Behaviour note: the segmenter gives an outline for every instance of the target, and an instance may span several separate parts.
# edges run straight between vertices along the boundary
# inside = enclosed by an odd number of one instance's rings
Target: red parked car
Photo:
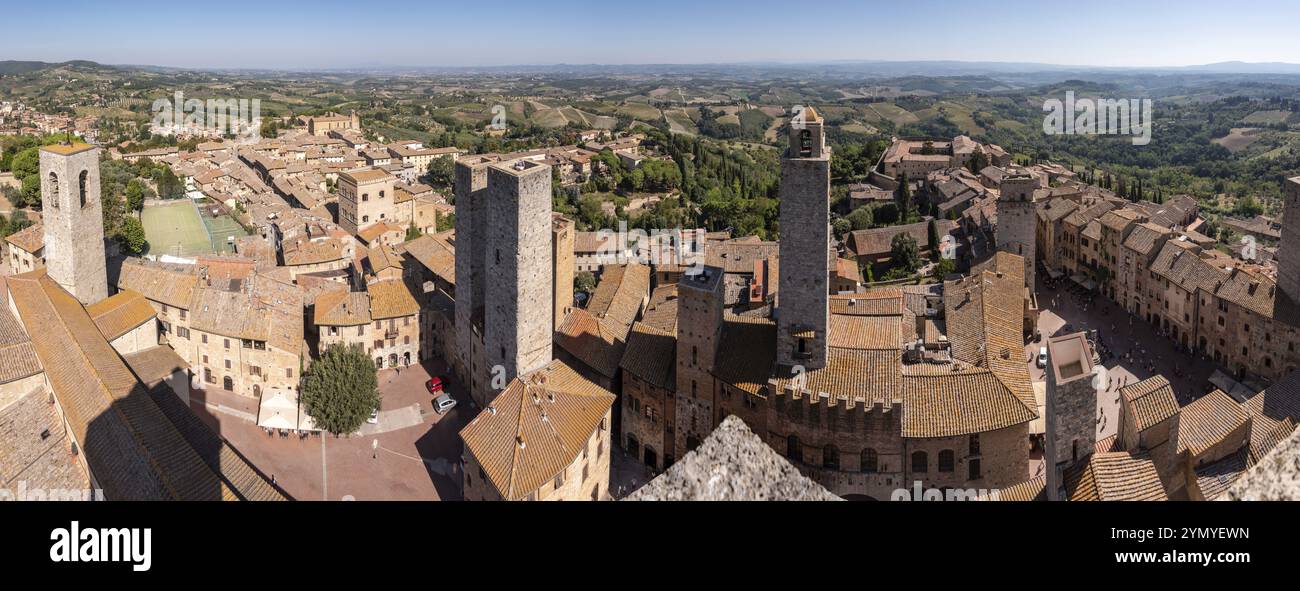
[[[426,382],[426,387],[430,394],[435,395],[441,393],[444,389],[444,382],[442,378],[434,376]]]

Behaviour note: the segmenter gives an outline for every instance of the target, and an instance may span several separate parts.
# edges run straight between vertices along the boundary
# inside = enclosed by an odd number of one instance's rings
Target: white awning
[[[279,390],[270,390],[263,395],[258,414],[258,426],[270,429],[297,429],[299,411],[296,396],[292,396],[287,392]]]

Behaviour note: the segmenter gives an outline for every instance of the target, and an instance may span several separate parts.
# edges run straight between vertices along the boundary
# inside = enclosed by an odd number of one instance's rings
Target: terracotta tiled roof
[[[150,398],[146,390],[102,336],[83,307],[41,270],[12,277],[8,283],[13,301],[25,323],[42,328],[33,334],[33,343],[69,425],[80,444],[93,474],[109,499],[155,500],[168,499],[210,500],[239,498],[235,491],[222,481],[202,460]]]
[[[743,274],[753,274],[756,263],[765,259],[779,257],[779,244],[774,241],[764,241],[752,236],[734,239],[707,245],[705,254],[706,264],[724,269],[724,273]]]
[[[1039,476],[1027,481],[1002,489],[999,493],[997,500],[1002,501],[1024,502],[1029,501],[1043,501],[1047,500],[1044,476]]]
[[[577,459],[595,430],[610,428],[603,422],[615,399],[614,395],[590,382],[559,360],[512,381],[488,408],[478,414],[460,433],[467,450],[483,469],[487,477],[504,499],[513,500],[524,498],[548,482]]]
[[[643,314],[641,322],[659,330],[675,334],[677,329],[678,305],[678,287],[676,283],[665,285],[658,286],[651,294],[650,302]]]
[[[1099,218],[1100,223],[1107,229],[1113,231],[1122,231],[1130,225],[1134,224],[1142,217],[1142,213],[1127,209],[1116,209],[1106,213]]]
[[[384,270],[391,269],[402,269],[402,260],[392,246],[386,245],[379,245],[376,247],[368,249],[367,254],[369,259],[371,271],[377,273]]]
[[[455,269],[455,249],[445,239],[432,235],[425,234],[413,240],[402,243],[399,247],[431,272],[454,285],[456,280]]]
[[[1150,266],[1151,271],[1188,291],[1203,289],[1213,293],[1219,283],[1226,277],[1225,273],[1200,256],[1194,244],[1180,240],[1168,240]]]
[[[898,350],[902,344],[901,315],[889,316],[842,315],[832,314],[830,318],[828,334],[828,345],[835,348],[873,350]]]
[[[1086,462],[1081,462],[1064,471],[1063,478],[1068,498],[1072,501],[1150,501],[1167,500],[1167,496],[1153,462],[1149,457],[1121,452],[1092,454]]]
[[[13,492],[22,482],[29,489],[81,491],[91,489],[89,479],[75,456],[68,451],[69,443],[66,430],[57,406],[48,402],[48,395],[43,386],[36,388],[0,409],[0,486]]]
[[[185,371],[189,369],[189,365],[168,345],[158,345],[123,356],[125,361],[136,376],[148,387],[154,387],[177,371]]]
[[[110,341],[125,334],[156,317],[155,310],[145,297],[135,290],[125,289],[112,296],[87,307],[87,312],[91,315],[103,336]]]
[[[725,317],[712,374],[719,380],[755,395],[766,386],[771,375],[776,353],[776,323],[763,318],[732,316]]]
[[[1120,394],[1132,406],[1136,430],[1141,432],[1179,413],[1180,409],[1171,385],[1163,375],[1158,375],[1121,388]]]
[[[597,318],[584,309],[578,308],[570,311],[554,334],[554,343],[591,369],[608,378],[614,377],[624,356],[627,334],[618,323]]]
[[[864,293],[848,295],[830,295],[830,310],[833,315],[863,315],[867,316],[902,315],[905,299],[902,290],[895,288],[886,288],[882,289],[874,289]]]
[[[1182,408],[1179,415],[1179,424],[1177,438],[1177,453],[1189,452],[1193,457],[1199,456],[1210,448],[1247,424],[1248,415],[1241,405],[1221,390],[1216,390]]]
[[[1243,407],[1251,417],[1252,423],[1250,438],[1252,463],[1258,461],[1291,433],[1300,419],[1300,372],[1292,372],[1243,403]]]
[[[44,245],[44,237],[43,224],[39,223],[35,223],[17,232],[6,237],[6,241],[15,246],[29,253],[35,253],[42,249]]]
[[[1124,242],[1124,246],[1142,255],[1149,255],[1158,243],[1160,239],[1168,236],[1170,231],[1160,226],[1149,223],[1143,223],[1135,226],[1128,237]]]
[[[143,259],[131,257],[122,260],[119,266],[110,267],[118,270],[115,285],[120,289],[130,289],[140,293],[150,300],[181,309],[189,309],[199,282],[196,266],[153,262]]]
[[[370,315],[372,319],[376,320],[415,315],[419,313],[420,307],[409,286],[402,280],[394,279],[374,282],[367,286],[370,302]]]
[[[1036,407],[1028,407],[990,371],[981,369],[919,375],[903,375],[903,436],[916,438],[945,437],[992,431],[1031,421],[1037,417]]]
[[[1058,198],[1044,202],[1038,209],[1038,214],[1039,218],[1049,222],[1054,222],[1064,218],[1073,213],[1079,208],[1079,204],[1073,200],[1062,198]]]
[[[352,180],[354,184],[360,184],[383,181],[395,178],[390,174],[382,169],[367,169],[358,171],[342,172],[339,176]],[[385,151],[384,156],[388,156]]]
[[[378,222],[360,229],[357,234],[360,239],[368,244],[372,243],[386,233],[391,233],[404,232],[404,229],[400,226],[386,222]]]
[[[1215,462],[1195,468],[1196,483],[1203,497],[1207,500],[1212,500],[1221,495],[1248,469],[1251,463],[1248,449],[1244,448]]]
[[[868,404],[880,403],[888,406],[900,399],[900,391],[902,384],[900,351],[896,350],[859,350],[828,348],[826,367],[808,370],[803,379],[803,389],[815,395],[824,393],[837,400]],[[797,385],[796,376],[787,368],[778,368],[775,383],[776,388],[783,390],[789,386]]]
[[[671,391],[675,390],[676,338],[674,333],[655,328],[642,322],[637,322],[630,333],[620,366],[625,371],[654,386]]]
[[[35,375],[43,371],[31,342],[22,326],[12,315],[7,305],[0,305],[0,385]]]
[[[622,326],[620,338],[624,338],[639,314],[649,294],[650,272],[649,267],[634,262],[624,265],[607,265],[602,272],[600,281],[593,293],[586,309],[595,317],[613,322],[615,326]]]
[[[341,238],[333,237],[325,237],[313,240],[303,239],[286,240],[281,245],[284,264],[288,266],[308,265],[340,260],[345,257],[346,252]]]
[[[1215,292],[1217,297],[1245,308],[1265,318],[1272,318],[1273,314],[1276,285],[1275,280],[1266,276],[1242,269],[1236,269],[1229,273]]]
[[[364,325],[371,322],[370,311],[370,303],[368,294],[363,292],[337,291],[331,291],[317,296],[314,308],[314,324],[321,326],[349,326]]]

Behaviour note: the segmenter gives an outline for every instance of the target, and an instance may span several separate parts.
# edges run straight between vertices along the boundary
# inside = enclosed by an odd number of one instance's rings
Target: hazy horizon
[[[558,0],[545,4],[507,0],[486,4],[443,2],[358,7],[334,0],[269,4],[235,0],[220,4],[221,13],[171,2],[144,1],[122,6],[71,0],[68,13],[88,18],[51,18],[44,8],[26,2],[6,9],[15,28],[0,39],[0,60],[59,62],[82,59],[107,64],[203,69],[286,69],[431,68],[580,65],[821,64],[839,62],[993,62],[1088,68],[1173,68],[1229,62],[1262,63],[1300,63],[1300,38],[1291,28],[1300,18],[1300,5],[1279,0],[1258,1],[1250,9],[1203,0],[1141,4],[1104,0],[1087,4],[1087,13],[1044,10],[1041,2],[1010,0],[993,9],[975,3],[923,0],[904,4],[828,0],[814,6],[760,0],[701,3],[671,0],[645,5]]]

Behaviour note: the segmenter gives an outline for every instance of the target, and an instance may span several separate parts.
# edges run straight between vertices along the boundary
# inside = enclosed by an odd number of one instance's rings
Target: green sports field
[[[145,230],[149,254],[187,257],[212,253],[212,246],[203,221],[189,200],[185,199],[172,204],[145,207],[142,214],[142,222]]]

